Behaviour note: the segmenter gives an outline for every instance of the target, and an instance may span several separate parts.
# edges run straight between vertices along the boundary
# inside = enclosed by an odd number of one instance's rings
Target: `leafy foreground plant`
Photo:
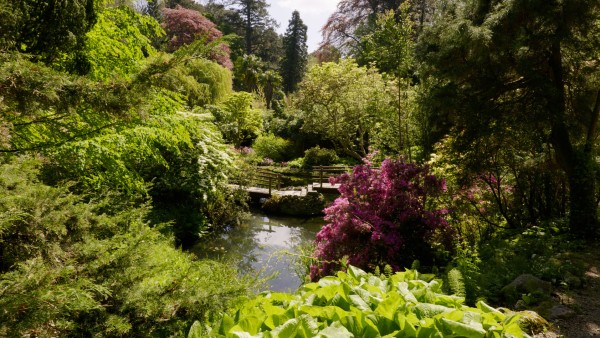
[[[337,277],[324,277],[317,282],[304,285],[294,294],[267,292],[248,302],[231,317],[226,314],[213,328],[209,336],[217,337],[440,337],[528,337],[519,326],[519,315],[512,312],[502,312],[480,301],[475,308],[464,306],[462,297],[446,295],[441,292],[441,282],[428,275],[422,275],[412,270],[396,273],[386,278],[367,273],[351,265],[346,272],[338,272]],[[202,332],[200,322],[195,322],[188,337],[199,337]]]

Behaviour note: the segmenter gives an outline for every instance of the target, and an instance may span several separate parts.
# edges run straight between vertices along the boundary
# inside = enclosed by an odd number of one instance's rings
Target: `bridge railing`
[[[279,190],[281,187],[281,174],[276,173],[268,169],[257,168],[251,180],[252,186],[264,188],[268,188],[268,190],[270,196],[273,190]]]
[[[314,166],[312,176],[314,181],[319,184],[320,188],[323,188],[323,184],[328,182],[329,177],[338,176],[344,173],[349,172],[353,169],[347,166]]]
[[[274,172],[268,169],[257,167],[252,167],[251,169],[242,173],[237,177],[230,177],[230,183],[236,185],[241,189],[256,188],[260,188],[267,189],[270,196],[273,190],[279,190],[281,187],[282,175]]]

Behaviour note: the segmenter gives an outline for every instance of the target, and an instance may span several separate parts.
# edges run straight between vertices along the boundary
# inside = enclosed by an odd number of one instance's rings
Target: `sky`
[[[279,24],[278,33],[282,34],[285,33],[294,10],[299,10],[300,17],[307,26],[307,44],[309,53],[315,51],[322,39],[321,30],[327,19],[335,10],[339,0],[266,0],[270,5],[269,10],[270,14]]]

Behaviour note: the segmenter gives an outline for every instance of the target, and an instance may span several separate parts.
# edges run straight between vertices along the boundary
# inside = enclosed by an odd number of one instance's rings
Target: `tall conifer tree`
[[[297,84],[301,81],[306,70],[307,62],[307,26],[303,23],[298,11],[294,11],[283,39],[284,51],[285,53],[282,61],[281,72],[283,79],[284,90],[287,92],[292,92],[297,88]]]
[[[277,26],[277,24],[269,15],[267,9],[269,6],[265,0],[234,0],[229,2],[229,4],[235,6],[244,23],[244,49],[246,54],[252,54],[256,53],[255,43],[259,35],[264,30],[273,26]]]

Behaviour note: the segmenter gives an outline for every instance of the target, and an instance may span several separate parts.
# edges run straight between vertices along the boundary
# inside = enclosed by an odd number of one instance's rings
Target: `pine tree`
[[[149,15],[155,18],[156,20],[160,22],[162,18],[162,15],[161,11],[164,7],[164,3],[159,0],[148,0],[147,3],[146,7],[144,9],[144,14]]]
[[[261,32],[273,26],[277,26],[277,24],[269,15],[267,9],[269,6],[265,0],[234,0],[229,3],[237,7],[237,11],[240,15],[244,24],[244,48],[246,54],[252,54],[256,52],[255,42]]]
[[[283,79],[284,90],[287,92],[291,92],[296,90],[298,84],[301,80],[306,70],[308,53],[307,55],[307,27],[301,19],[298,11],[294,11],[283,39],[284,51],[285,52],[281,67],[281,72]]]

